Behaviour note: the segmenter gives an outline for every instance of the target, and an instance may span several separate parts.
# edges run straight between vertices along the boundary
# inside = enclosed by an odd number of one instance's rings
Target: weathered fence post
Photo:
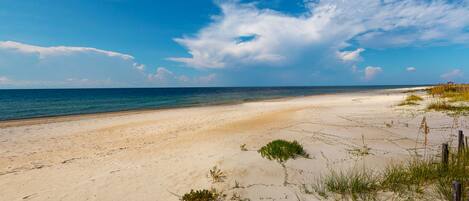
[[[458,137],[458,152],[459,152],[463,151],[464,147],[464,135],[462,130],[459,130]]]
[[[465,145],[467,150],[468,148],[469,149],[468,139],[469,137],[467,136],[465,136]],[[469,151],[469,150],[468,150],[468,151]]]
[[[447,168],[446,167],[448,166],[449,158],[449,150],[448,143],[443,143],[442,146],[442,163],[443,167]]]
[[[451,201],[462,201],[462,186],[461,182],[457,181],[453,181],[452,185],[453,189],[453,197],[452,195],[453,200]]]

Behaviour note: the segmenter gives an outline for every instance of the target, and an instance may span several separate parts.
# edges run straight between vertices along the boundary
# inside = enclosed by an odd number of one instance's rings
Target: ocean
[[[238,103],[250,101],[262,100],[323,94],[397,88],[410,87],[410,86],[327,86],[322,87],[215,87],[193,88],[126,88],[104,89],[16,89],[0,90],[0,121],[8,120],[69,115],[124,111],[135,110],[173,108]]]

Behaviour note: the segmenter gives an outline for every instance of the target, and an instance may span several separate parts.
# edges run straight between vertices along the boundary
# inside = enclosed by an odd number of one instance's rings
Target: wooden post
[[[468,140],[469,137],[467,136],[465,136],[465,142],[466,150],[469,151],[469,147]]]
[[[451,201],[462,201],[462,186],[461,182],[457,181],[453,181],[452,185],[453,189],[453,197],[452,195],[453,200]]]
[[[463,151],[464,147],[464,135],[462,130],[459,130],[458,137],[458,152],[459,152]]]
[[[448,143],[443,143],[442,146],[442,163],[443,167],[447,167],[448,166],[449,158],[449,150]]]

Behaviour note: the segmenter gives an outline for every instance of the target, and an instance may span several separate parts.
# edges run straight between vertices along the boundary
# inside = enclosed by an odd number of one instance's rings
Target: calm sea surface
[[[203,88],[136,88],[114,89],[39,89],[7,90],[0,90],[0,120],[6,120],[55,116],[120,111],[144,109],[152,109],[186,107],[195,106],[224,104],[239,103],[249,101],[262,100],[287,97],[304,96],[310,95],[359,91],[366,90],[385,89],[406,87],[410,86],[352,86],[342,87],[335,86],[333,87],[237,87]]]

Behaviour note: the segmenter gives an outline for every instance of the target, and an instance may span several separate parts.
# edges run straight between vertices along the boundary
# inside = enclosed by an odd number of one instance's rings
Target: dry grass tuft
[[[424,99],[420,96],[414,95],[410,95],[408,96],[407,96],[405,100],[398,104],[398,106],[411,105],[418,105],[417,101],[418,102],[423,100]]]
[[[444,101],[436,101],[438,102],[434,102],[428,105],[427,108],[428,110],[443,111],[451,112],[456,113],[465,113],[469,112],[469,106],[463,105],[456,106],[456,105],[449,104],[448,102]]]
[[[216,166],[214,166],[209,172],[210,177],[212,178],[212,182],[215,183],[219,182],[223,182],[226,177],[226,176],[223,171],[222,171]]]
[[[456,101],[468,102],[469,100],[469,84],[441,84],[443,85],[438,85],[433,87],[428,90],[428,93],[433,96],[437,96],[441,98],[445,98],[449,99],[450,102],[458,102]]]

